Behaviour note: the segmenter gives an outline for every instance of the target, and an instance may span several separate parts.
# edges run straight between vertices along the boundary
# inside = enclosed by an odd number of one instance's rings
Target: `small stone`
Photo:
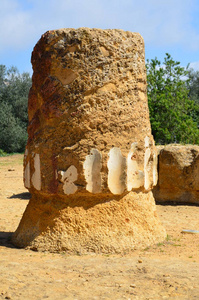
[[[134,284],[130,284],[131,289],[132,288],[136,288],[136,285]]]
[[[164,274],[163,277],[170,277],[170,275],[168,274]]]
[[[143,262],[140,258],[138,261],[138,263],[142,263]]]
[[[115,286],[119,288],[123,287],[122,286],[122,284],[116,283]]]

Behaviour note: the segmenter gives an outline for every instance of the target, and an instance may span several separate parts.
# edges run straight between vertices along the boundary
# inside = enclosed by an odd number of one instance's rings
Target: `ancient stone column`
[[[32,54],[33,75],[28,108],[29,113],[28,140],[24,158],[24,183],[32,195],[19,226],[13,237],[13,242],[16,246],[40,250],[48,250],[53,252],[66,251],[70,253],[103,252],[108,253],[118,253],[144,247],[163,240],[165,236],[165,231],[158,219],[151,189],[157,182],[157,156],[151,131],[147,101],[144,44],[142,37],[137,33],[127,32],[120,30],[107,30],[80,28],[49,31],[43,35],[36,45]]]

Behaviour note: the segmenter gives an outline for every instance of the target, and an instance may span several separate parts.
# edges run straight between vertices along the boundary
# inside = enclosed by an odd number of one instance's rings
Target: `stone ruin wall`
[[[154,187],[153,192],[154,197],[157,202],[162,202],[185,203],[192,203],[199,204],[199,145],[188,145],[170,144],[165,146],[158,146],[157,148],[159,153],[158,158],[158,184]]]

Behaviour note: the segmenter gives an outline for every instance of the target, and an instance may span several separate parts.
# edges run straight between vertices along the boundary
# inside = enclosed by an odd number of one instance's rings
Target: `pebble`
[[[162,276],[167,278],[168,277],[169,279],[170,275],[168,274],[162,274],[164,275]]]

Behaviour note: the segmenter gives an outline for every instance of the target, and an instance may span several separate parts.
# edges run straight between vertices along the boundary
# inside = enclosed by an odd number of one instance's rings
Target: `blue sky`
[[[9,67],[13,65],[17,67],[20,72],[26,71],[32,72],[30,60],[32,51],[34,46],[42,34],[48,30],[63,28],[72,28],[85,27],[109,29],[116,28],[140,33],[143,37],[145,42],[145,53],[146,59],[151,59],[156,57],[163,62],[166,52],[170,53],[175,60],[180,61],[182,66],[187,66],[188,63],[197,70],[199,70],[199,0],[94,0],[0,0],[0,63]]]

